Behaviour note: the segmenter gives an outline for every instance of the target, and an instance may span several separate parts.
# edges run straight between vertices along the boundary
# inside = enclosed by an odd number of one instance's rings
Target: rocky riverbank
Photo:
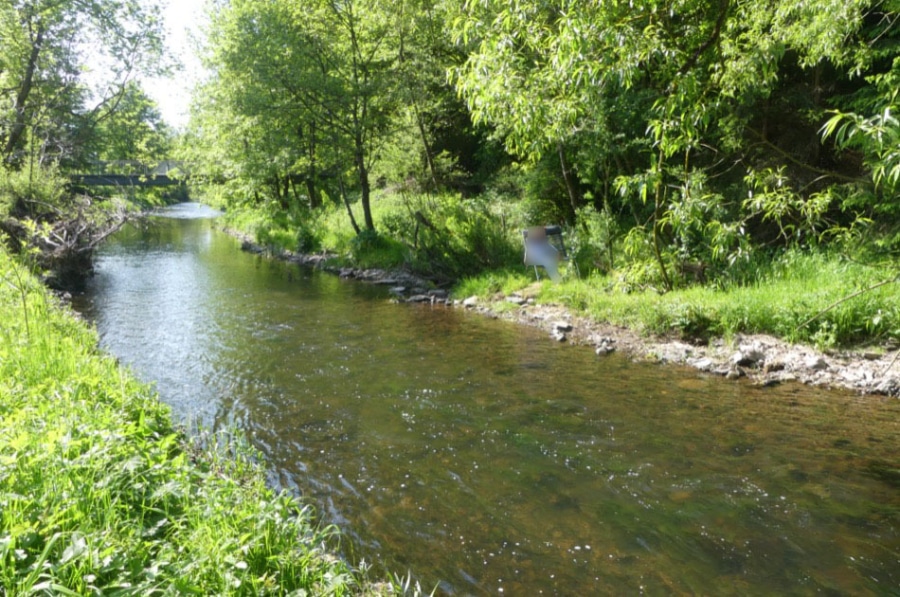
[[[471,298],[453,303],[488,315],[542,328],[552,340],[571,342],[592,347],[599,358],[617,350],[635,359],[692,367],[702,374],[718,375],[731,379],[746,378],[755,384],[770,385],[786,382],[799,382],[816,386],[847,389],[864,394],[875,394],[897,397],[900,393],[900,362],[894,353],[847,350],[822,352],[807,346],[788,343],[769,335],[739,335],[729,342],[719,338],[705,345],[690,344],[676,339],[644,336],[634,331],[576,315],[561,306],[538,304],[523,295],[493,297],[489,302]],[[511,302],[518,307],[512,310],[502,302]]]
[[[747,378],[752,384],[771,385],[787,382],[798,382],[822,387],[847,389],[858,393],[900,397],[900,360],[897,353],[886,351],[847,350],[823,352],[808,346],[788,343],[768,335],[740,335],[728,342],[718,339],[704,345],[689,344],[681,340],[641,335],[635,331],[580,316],[558,305],[536,303],[537,286],[509,296],[496,295],[488,299],[451,297],[445,289],[435,289],[429,281],[406,272],[329,266],[334,254],[302,255],[282,251],[273,256],[295,263],[320,268],[345,278],[387,286],[396,302],[468,309],[485,315],[539,328],[546,331],[551,341],[568,342],[592,348],[600,359],[616,350],[634,359],[692,367],[701,374],[722,376],[731,379]],[[242,249],[265,254],[265,249],[243,238]]]

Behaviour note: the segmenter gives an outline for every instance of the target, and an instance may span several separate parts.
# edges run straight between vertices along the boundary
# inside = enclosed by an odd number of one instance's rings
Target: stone
[[[733,354],[730,360],[735,365],[745,367],[753,366],[765,359],[765,353],[759,349],[754,347],[742,346],[737,352]]]
[[[816,355],[811,355],[804,359],[803,363],[806,368],[811,369],[815,371],[820,371],[828,369],[829,367],[828,363],[821,357]]]
[[[518,295],[514,295],[506,296],[505,300],[510,303],[515,304],[520,306],[526,303],[526,299]]]
[[[880,394],[891,396],[896,396],[900,395],[900,385],[895,377],[889,377],[874,387],[874,392]]]
[[[745,374],[743,370],[739,367],[733,367],[726,373],[725,377],[730,380],[734,380],[744,376]]]
[[[697,359],[692,359],[688,361],[688,364],[701,371],[708,372],[712,371],[716,363],[711,359],[707,357],[702,357]]]
[[[555,330],[549,335],[555,340],[559,342],[566,342],[567,338],[566,334],[559,330]]]
[[[564,321],[560,320],[555,322],[552,324],[554,329],[560,332],[568,332],[572,331],[573,327],[571,323]]]
[[[477,296],[471,296],[463,300],[463,306],[469,308],[475,307],[479,302]]]
[[[428,295],[424,294],[416,294],[411,296],[407,300],[407,302],[418,303],[428,302],[432,302],[432,297]]]
[[[785,362],[778,360],[774,361],[766,361],[764,366],[764,370],[766,373],[775,372],[783,371],[786,367]]]
[[[407,290],[407,288],[403,286],[396,286],[389,289],[389,293],[396,295],[401,296],[405,294]]]

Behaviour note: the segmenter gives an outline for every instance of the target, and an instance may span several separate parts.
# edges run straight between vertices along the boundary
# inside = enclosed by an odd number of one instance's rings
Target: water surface
[[[189,203],[174,208],[150,226],[122,231],[100,254],[95,278],[77,306],[97,325],[104,346],[155,386],[180,420],[217,428],[239,426],[266,455],[272,481],[313,503],[324,520],[339,525],[348,538],[343,547],[352,559],[378,563],[446,593],[479,595],[696,594],[887,594],[900,588],[900,409],[896,400],[786,386],[763,389],[670,367],[631,363],[616,355],[599,359],[588,349],[553,343],[542,332],[452,309],[391,304],[385,288],[358,283],[240,252],[236,240],[214,230],[207,212]]]

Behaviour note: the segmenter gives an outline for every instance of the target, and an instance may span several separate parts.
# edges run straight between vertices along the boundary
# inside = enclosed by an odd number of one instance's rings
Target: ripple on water
[[[877,593],[900,584],[900,498],[895,463],[900,440],[898,401],[874,401],[795,386],[761,389],[670,368],[630,363],[616,354],[598,361],[593,352],[547,341],[542,332],[481,318],[460,310],[408,309],[389,304],[383,288],[356,284],[238,252],[235,241],[214,231],[187,205],[152,229],[126,231],[100,252],[96,276],[81,305],[100,331],[104,346],[156,386],[179,417],[210,425],[242,427],[266,456],[274,482],[312,501],[324,522],[340,525],[354,546],[352,553],[453,593],[524,594],[734,594]]]

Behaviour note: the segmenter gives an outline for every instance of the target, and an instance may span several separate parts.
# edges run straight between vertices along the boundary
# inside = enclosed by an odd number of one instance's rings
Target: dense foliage
[[[1,0],[0,6],[0,160],[6,169],[34,168],[51,164],[82,165],[91,157],[91,149],[105,121],[115,116],[121,104],[133,103],[135,77],[164,72],[162,45],[163,41],[158,6],[155,2],[140,2],[136,0]]]
[[[509,247],[516,246],[515,229],[536,223],[564,222],[577,227],[582,270],[617,273],[627,286],[666,289],[695,280],[744,283],[754,279],[754,263],[771,252],[843,242],[867,229],[885,240],[877,249],[892,251],[900,164],[896,118],[900,5],[894,0],[785,0],[642,2],[423,0],[393,4],[368,0],[260,3],[235,0],[213,5],[206,61],[213,74],[196,99],[190,154],[227,206],[262,207],[272,202],[299,227],[316,221],[315,211],[333,204],[344,204],[353,228],[383,234],[404,228],[441,229],[442,210],[427,211],[422,194],[448,193],[516,204],[517,220],[507,222]],[[378,227],[372,213],[372,187],[411,197],[404,222]],[[417,261],[414,246],[407,260]]]
[[[171,135],[155,106],[136,82],[137,77],[165,72],[158,4],[133,0],[0,0],[0,231],[6,234],[1,240],[12,250],[33,253],[42,267],[53,272],[52,283],[61,286],[77,285],[90,268],[92,248],[125,220],[122,205],[103,200],[109,189],[88,191],[69,185],[70,175],[105,172],[142,173],[170,153]]]

